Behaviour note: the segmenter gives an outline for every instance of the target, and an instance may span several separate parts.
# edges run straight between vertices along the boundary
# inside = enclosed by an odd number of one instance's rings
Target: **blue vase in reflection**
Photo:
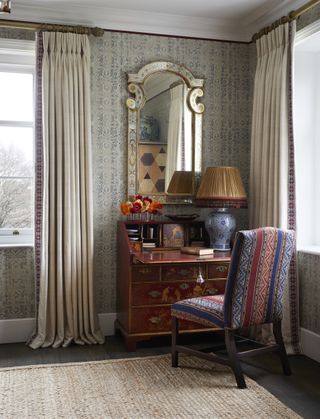
[[[156,142],[160,140],[160,131],[159,124],[156,118],[155,118],[151,116],[142,116],[140,122],[140,140],[146,142],[150,141],[154,141]]]

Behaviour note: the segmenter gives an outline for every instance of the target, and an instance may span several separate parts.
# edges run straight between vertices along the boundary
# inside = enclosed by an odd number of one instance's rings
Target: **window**
[[[34,160],[33,156],[34,152],[34,42],[28,41],[21,41],[0,39],[0,84],[1,88],[0,103],[0,244],[31,244],[33,240],[33,228]]]
[[[304,250],[320,252],[320,169],[320,86],[320,22],[316,22],[297,34],[295,49],[294,84],[294,120],[296,156],[297,209],[297,240],[298,250]]]

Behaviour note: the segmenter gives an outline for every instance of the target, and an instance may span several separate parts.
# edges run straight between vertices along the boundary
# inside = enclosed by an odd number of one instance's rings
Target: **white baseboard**
[[[301,336],[301,341],[302,353],[312,359],[318,362],[320,362],[320,335],[317,334],[304,328],[300,328]]]
[[[0,320],[0,344],[8,343],[12,343],[25,342],[29,339],[34,330],[35,326],[35,318],[23,318],[21,319],[14,319]],[[102,313],[98,314],[101,330],[104,336],[109,336],[114,334],[114,322],[116,318],[116,313]]]
[[[26,342],[30,337],[34,330],[35,326],[35,318],[23,318],[21,319],[14,319],[0,320],[0,343],[9,343]]]

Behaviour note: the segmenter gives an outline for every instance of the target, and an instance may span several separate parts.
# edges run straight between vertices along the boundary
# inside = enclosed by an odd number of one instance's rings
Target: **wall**
[[[33,248],[14,247],[16,248],[0,248],[0,319],[21,318],[34,317],[34,290],[33,267]]]
[[[151,61],[166,60],[185,65],[197,77],[205,79],[205,94],[203,101],[206,107],[203,132],[203,165],[236,165],[240,168],[247,190],[249,171],[249,150],[253,79],[255,60],[254,45],[122,33],[108,32],[101,38],[90,37],[92,64],[92,130],[94,185],[95,270],[98,313],[114,313],[116,305],[116,222],[120,219],[119,204],[126,196],[127,120],[125,101],[128,96],[126,79],[128,72],[135,73],[142,66]],[[0,270],[0,295],[5,296],[0,302],[0,319],[34,317],[33,254],[32,249],[18,248],[20,249],[0,249],[0,260],[6,268]],[[0,30],[0,37],[14,37],[29,38],[33,36],[31,32]],[[240,210],[236,212],[239,220],[239,228],[247,228],[247,210]],[[166,212],[183,211],[176,208],[166,208]]]
[[[299,252],[298,260],[300,287],[300,311],[301,315],[300,322],[301,327],[320,335],[320,305],[319,301],[320,291],[320,257],[317,255],[310,254],[303,252]]]
[[[92,56],[92,110],[94,174],[96,260],[96,272],[98,284],[98,306],[100,312],[115,312],[116,251],[115,247],[116,233],[116,223],[119,218],[118,203],[126,197],[127,115],[125,107],[125,100],[128,96],[126,78],[127,72],[135,73],[146,63],[158,60],[166,60],[185,65],[197,77],[205,79],[205,95],[203,99],[206,109],[204,117],[203,141],[203,162],[205,167],[211,165],[238,165],[247,186],[249,170],[249,146],[254,57],[252,45],[153,36],[118,33],[106,33],[103,38],[95,38],[91,40]],[[246,226],[246,211],[241,224]]]

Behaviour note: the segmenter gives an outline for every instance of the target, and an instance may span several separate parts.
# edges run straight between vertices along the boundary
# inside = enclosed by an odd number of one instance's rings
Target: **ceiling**
[[[260,29],[301,6],[307,0],[159,0],[54,0],[12,0],[12,13],[8,16],[1,15],[1,19],[7,19],[52,23],[77,24],[100,27],[105,29],[202,38],[242,41],[250,41],[252,35]]]

